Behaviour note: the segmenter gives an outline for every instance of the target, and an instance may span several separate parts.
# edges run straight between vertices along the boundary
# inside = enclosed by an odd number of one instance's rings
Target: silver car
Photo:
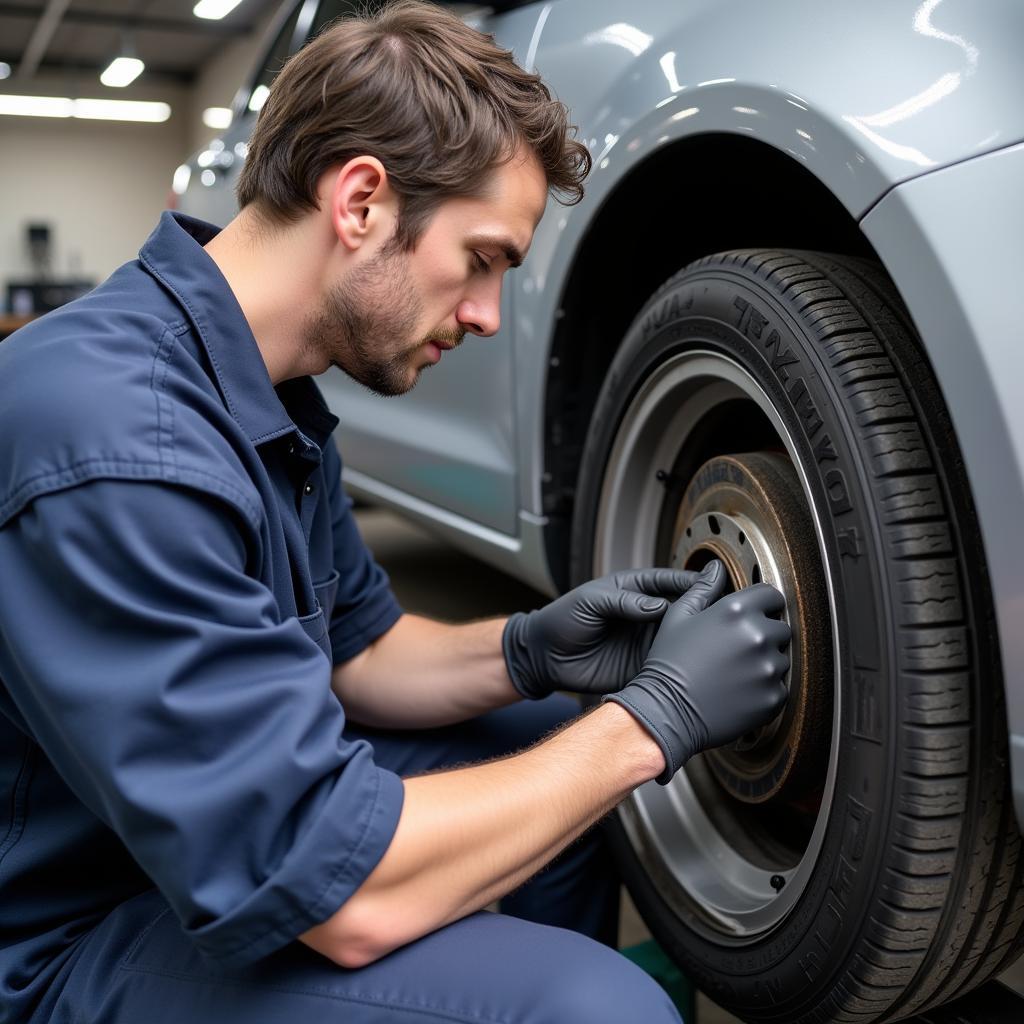
[[[538,71],[570,109],[595,160],[585,202],[568,210],[552,202],[524,266],[508,280],[499,337],[467,345],[402,400],[376,399],[333,370],[322,385],[338,416],[350,490],[406,514],[551,595],[591,576],[635,565],[697,566],[721,557],[736,587],[767,579],[785,592],[795,637],[788,709],[770,726],[692,761],[668,788],[649,783],[623,805],[611,827],[621,869],[644,918],[665,949],[712,998],[746,1020],[778,1023],[898,1020],[948,1001],[1010,965],[1024,943],[1024,865],[1018,821],[1024,817],[1024,364],[1020,341],[1024,196],[1024,5],[1012,0],[775,0],[557,0],[453,7]],[[181,209],[222,224],[234,214],[233,183],[258,106],[284,57],[354,3],[308,0],[287,6],[267,58],[237,102],[234,126],[177,175]]]

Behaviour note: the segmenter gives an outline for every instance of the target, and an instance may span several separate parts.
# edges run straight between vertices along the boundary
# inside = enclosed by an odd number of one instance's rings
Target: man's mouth
[[[433,344],[443,351],[447,351],[456,347],[460,344],[462,339],[457,340],[434,338],[429,339],[429,343]]]

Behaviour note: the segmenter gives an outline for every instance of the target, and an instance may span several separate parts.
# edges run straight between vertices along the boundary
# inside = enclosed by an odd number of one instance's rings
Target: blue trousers
[[[225,969],[198,954],[158,891],[147,892],[121,905],[86,937],[63,982],[36,1020],[57,1024],[283,1024],[306,1020],[322,1024],[429,1024],[442,1021],[466,1024],[679,1024],[680,1018],[664,992],[641,970],[614,951],[618,913],[618,881],[610,865],[599,828],[589,832],[524,887],[501,902],[501,913],[479,912],[424,937],[361,969],[343,969],[297,942],[247,968]],[[575,703],[561,696],[541,702],[524,702],[458,726],[415,732],[386,732],[349,727],[348,734],[367,738],[374,746],[377,763],[405,775],[491,758],[525,747],[579,712]]]

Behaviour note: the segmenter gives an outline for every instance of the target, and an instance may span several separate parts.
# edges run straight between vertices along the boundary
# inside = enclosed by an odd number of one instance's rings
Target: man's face
[[[379,395],[399,395],[413,388],[424,368],[439,362],[443,351],[458,346],[467,332],[488,338],[499,330],[501,286],[504,272],[524,258],[544,209],[547,193],[547,179],[533,154],[516,159],[496,169],[484,197],[450,199],[436,210],[412,252],[402,252],[389,241],[373,256],[349,270],[342,281],[330,286],[320,309],[307,319],[304,332],[306,349],[316,360],[335,365]]]

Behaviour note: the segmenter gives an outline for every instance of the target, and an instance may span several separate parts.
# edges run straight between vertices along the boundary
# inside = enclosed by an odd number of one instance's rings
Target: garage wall
[[[174,167],[180,162],[187,143],[184,120],[177,111],[186,101],[182,92],[171,105],[175,113],[165,125],[154,125],[6,117],[0,119],[0,286],[0,302],[5,297],[8,278],[30,276],[32,268],[25,241],[25,224],[38,221],[52,225],[53,273],[54,277],[83,276],[101,280],[126,260],[133,258],[166,206]]]

